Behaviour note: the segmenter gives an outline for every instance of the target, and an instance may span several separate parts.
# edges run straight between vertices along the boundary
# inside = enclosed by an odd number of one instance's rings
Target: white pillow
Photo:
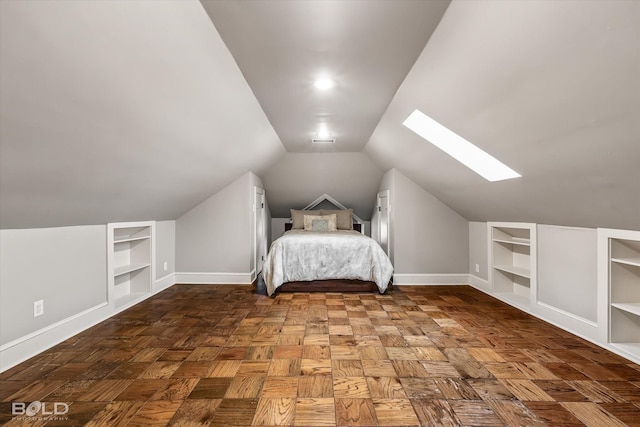
[[[335,231],[338,230],[336,226],[337,220],[335,213],[330,215],[304,215],[304,231]]]

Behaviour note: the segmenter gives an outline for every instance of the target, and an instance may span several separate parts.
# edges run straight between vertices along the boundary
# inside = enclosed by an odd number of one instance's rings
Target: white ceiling
[[[278,135],[289,152],[361,151],[405,76],[415,61],[448,6],[449,1],[400,0],[382,1],[309,0],[301,1],[279,0],[233,1],[200,0],[236,61]],[[310,140],[322,125],[338,140],[335,145],[312,145]],[[328,91],[319,91],[313,87],[314,79],[326,75],[335,81],[335,87]]]
[[[178,0],[157,2],[0,1],[0,227],[25,228],[150,219],[175,219],[249,170],[263,177],[271,210],[279,216],[289,208],[304,206],[326,192],[368,218],[381,173],[395,167],[469,220],[529,221],[562,225],[640,229],[640,2],[611,0],[510,2],[489,0],[444,2],[424,1],[237,1],[203,2]],[[517,180],[489,183],[401,126],[403,119],[417,107],[524,175]],[[308,142],[320,120],[325,120],[338,140],[336,146],[313,148]],[[310,85],[316,73],[335,71],[336,89],[320,95]]]

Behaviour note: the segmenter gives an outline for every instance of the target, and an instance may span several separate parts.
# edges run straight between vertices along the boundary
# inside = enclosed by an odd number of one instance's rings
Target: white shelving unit
[[[154,261],[154,248],[155,222],[149,221],[147,222],[123,223],[116,223],[108,224],[108,272],[109,300],[116,308],[125,307],[145,298],[152,290],[152,286],[155,274]]]
[[[613,346],[635,358],[640,358],[640,231],[600,229],[606,239],[606,265],[608,288],[609,343]]]
[[[488,222],[489,242],[490,281],[495,296],[520,308],[529,309],[536,296],[536,225],[529,223],[510,223]]]

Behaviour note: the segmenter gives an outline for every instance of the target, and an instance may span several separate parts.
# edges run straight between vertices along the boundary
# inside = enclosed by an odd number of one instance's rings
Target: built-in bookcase
[[[122,223],[116,223],[108,224],[108,263],[109,301],[119,308],[132,304],[146,297],[152,290],[154,275],[154,230],[155,222]]]
[[[523,223],[504,223],[488,222],[490,266],[490,281],[492,285],[494,295],[514,305],[525,308],[529,308],[532,301],[536,300],[536,229],[535,224]]]
[[[636,358],[640,358],[640,231],[615,230],[601,229],[600,232],[605,234],[607,249],[606,265],[609,296],[608,312],[609,310],[609,343]]]

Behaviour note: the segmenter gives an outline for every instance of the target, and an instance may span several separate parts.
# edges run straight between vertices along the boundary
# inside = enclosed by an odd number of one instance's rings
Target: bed
[[[350,209],[344,212],[330,211],[302,211],[298,214],[292,210],[293,221],[283,236],[273,242],[267,255],[263,268],[263,276],[268,296],[278,291],[372,291],[385,292],[392,277],[393,267],[388,257],[376,241],[358,231],[353,229]],[[337,216],[335,227],[331,225],[332,216]]]

